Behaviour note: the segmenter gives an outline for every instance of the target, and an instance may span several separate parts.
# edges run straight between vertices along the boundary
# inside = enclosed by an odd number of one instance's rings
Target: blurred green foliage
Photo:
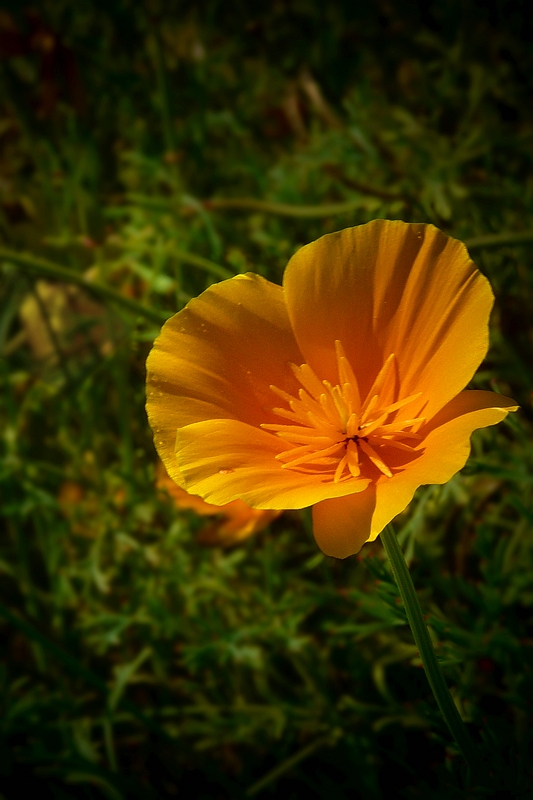
[[[308,798],[527,797],[531,781],[533,690],[533,475],[532,426],[533,192],[532,21],[526,2],[408,4],[328,2],[160,2],[43,0],[38,3],[4,2],[0,15],[0,244],[1,496],[0,615],[4,654],[1,670],[0,798],[7,800],[27,795],[64,800],[273,797]],[[278,282],[290,254],[321,234],[378,217],[431,222],[465,241],[496,291],[491,350],[473,385],[496,388],[520,402],[521,412],[500,426],[474,434],[472,460],[447,486],[422,488],[396,525],[454,698],[485,756],[490,789],[466,789],[466,773],[434,705],[379,540],[345,563],[325,558],[316,550],[307,513],[286,513],[261,534],[230,551],[199,546],[200,519],[179,511],[155,489],[155,454],[144,412],[144,361],[161,322],[213,282],[250,269]]]

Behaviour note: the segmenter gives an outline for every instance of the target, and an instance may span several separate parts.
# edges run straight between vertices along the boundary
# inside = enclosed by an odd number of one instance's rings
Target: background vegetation
[[[4,0],[0,14],[0,366],[1,452],[0,628],[6,652],[1,668],[0,792],[3,800],[28,796],[61,800],[208,798],[405,798],[527,797],[531,781],[533,678],[532,312],[533,304],[533,54],[530,10],[525,2],[354,3],[346,1],[165,2],[156,0],[43,0],[34,4]],[[431,222],[465,241],[496,292],[490,355],[473,383],[516,397],[522,411],[501,425],[475,434],[470,464],[446,486],[423,488],[396,523],[454,698],[476,741],[483,747],[492,790],[466,791],[465,771],[434,705],[379,541],[364,547],[360,557],[337,563],[317,552],[306,513],[286,513],[262,533],[231,549],[201,546],[196,538],[202,520],[180,511],[155,488],[156,458],[144,412],[144,361],[161,322],[214,281],[250,269],[279,282],[287,260],[299,246],[325,233],[379,217]]]

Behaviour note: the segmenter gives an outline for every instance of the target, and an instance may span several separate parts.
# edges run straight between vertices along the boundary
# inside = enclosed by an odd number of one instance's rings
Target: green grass
[[[14,2],[0,23],[6,57],[0,61],[0,443],[0,627],[6,653],[1,666],[0,798],[8,800],[29,794],[61,800],[282,797],[388,799],[391,785],[404,798],[526,797],[531,781],[533,693],[533,358],[533,115],[528,98],[533,70],[526,5],[500,3],[491,14],[472,5],[434,4],[423,19],[414,9],[382,5],[355,12],[350,3],[204,4],[85,3],[42,0],[38,13]],[[489,354],[472,385],[499,390],[520,402],[521,411],[497,427],[475,433],[469,465],[445,487],[423,487],[396,524],[453,698],[485,758],[493,793],[466,789],[467,774],[432,698],[379,540],[345,563],[323,557],[315,546],[307,512],[285,513],[266,531],[232,549],[207,548],[196,541],[203,521],[177,509],[154,489],[156,457],[144,411],[144,363],[159,324],[213,282],[251,269],[279,283],[286,261],[298,247],[328,232],[378,217],[430,222],[464,241],[496,292]]]

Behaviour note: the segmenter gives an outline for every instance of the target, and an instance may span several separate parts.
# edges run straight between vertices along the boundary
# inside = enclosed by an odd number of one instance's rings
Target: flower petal
[[[406,508],[419,486],[429,484],[443,484],[452,478],[465,464],[470,454],[470,438],[473,431],[480,428],[497,424],[511,411],[518,410],[515,401],[493,392],[470,390],[461,393],[444,407],[431,423],[431,429],[419,447],[424,450],[419,458],[409,464],[404,471],[394,475],[391,479],[379,480],[376,486],[376,506],[372,520],[370,540],[374,540],[388,523]]]
[[[247,274],[213,285],[165,324],[147,359],[147,410],[156,448],[170,476],[179,484],[184,485],[175,458],[176,431],[182,426],[205,419],[234,418],[254,425],[279,421],[270,411],[278,402],[268,386],[273,384],[292,393],[299,387],[287,362],[301,363],[302,357],[291,330],[284,302],[282,288],[256,275]]]
[[[313,525],[315,538],[320,548],[326,555],[343,558],[357,553],[365,542],[374,540],[389,522],[406,508],[419,486],[432,483],[437,484],[445,483],[465,465],[470,452],[470,436],[475,429],[496,424],[517,407],[513,400],[491,392],[481,391],[466,391],[461,393],[442,410],[421,446],[425,449],[421,456],[401,473],[396,474],[390,479],[384,478],[357,495],[322,501],[313,507]]]
[[[265,509],[291,509],[305,507],[325,499],[363,491],[369,483],[368,479],[349,479],[335,484],[330,476],[326,482],[318,474],[310,474],[284,468],[275,456],[286,448],[286,443],[276,436],[256,427],[231,419],[218,419],[191,424],[179,430],[176,443],[176,459],[187,491],[199,495],[213,505],[222,505],[238,498],[254,508]]]
[[[312,514],[313,520],[313,531],[317,544],[326,555],[342,559],[355,554],[360,550],[363,544],[369,540],[373,515],[376,503],[376,488],[372,485],[362,492],[345,497],[325,500],[313,506]]]
[[[423,392],[418,405],[425,403],[424,414],[428,419],[464,388],[486,354],[488,343],[488,320],[493,301],[490,285],[476,268],[462,243],[447,236],[431,225],[376,220],[369,223],[325,236],[299,250],[290,260],[284,275],[285,298],[293,330],[305,359],[320,377],[337,383],[334,341],[340,340],[360,384],[361,395],[365,396],[385,360],[394,352],[402,396]],[[408,412],[416,416],[416,409],[411,405]]]

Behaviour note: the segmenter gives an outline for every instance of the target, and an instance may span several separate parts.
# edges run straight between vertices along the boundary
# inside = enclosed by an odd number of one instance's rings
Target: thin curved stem
[[[261,212],[290,217],[301,218],[318,218],[343,214],[360,209],[366,202],[364,198],[360,198],[345,202],[316,205],[301,205],[264,201],[253,198],[215,198],[203,201],[203,206],[208,210],[223,210],[238,209]]]
[[[392,525],[388,525],[381,534],[381,539],[391,565],[392,572],[398,588],[421,660],[433,694],[451,734],[470,769],[472,777],[480,778],[482,774],[480,757],[458,712],[447,685],[435,652],[423,615],[421,606],[409,571]]]
[[[168,313],[147,307],[123,295],[111,288],[102,284],[88,280],[80,274],[42,258],[37,257],[29,253],[20,253],[0,247],[0,260],[16,265],[28,272],[37,274],[55,280],[77,285],[93,296],[101,300],[112,302],[122,307],[131,313],[155,323],[161,324],[169,317]]]
[[[296,218],[321,218],[329,216],[343,214],[360,209],[368,201],[363,197],[344,202],[313,205],[303,205],[273,202],[252,198],[217,198],[202,200],[201,201],[183,194],[178,200],[170,201],[164,199],[145,196],[135,193],[127,193],[127,199],[136,205],[164,212],[199,213],[200,210],[213,211],[235,210],[254,211]]]
[[[533,230],[517,232],[506,232],[498,234],[489,234],[467,239],[464,242],[468,250],[495,247],[509,245],[516,245],[527,244],[533,241]]]

